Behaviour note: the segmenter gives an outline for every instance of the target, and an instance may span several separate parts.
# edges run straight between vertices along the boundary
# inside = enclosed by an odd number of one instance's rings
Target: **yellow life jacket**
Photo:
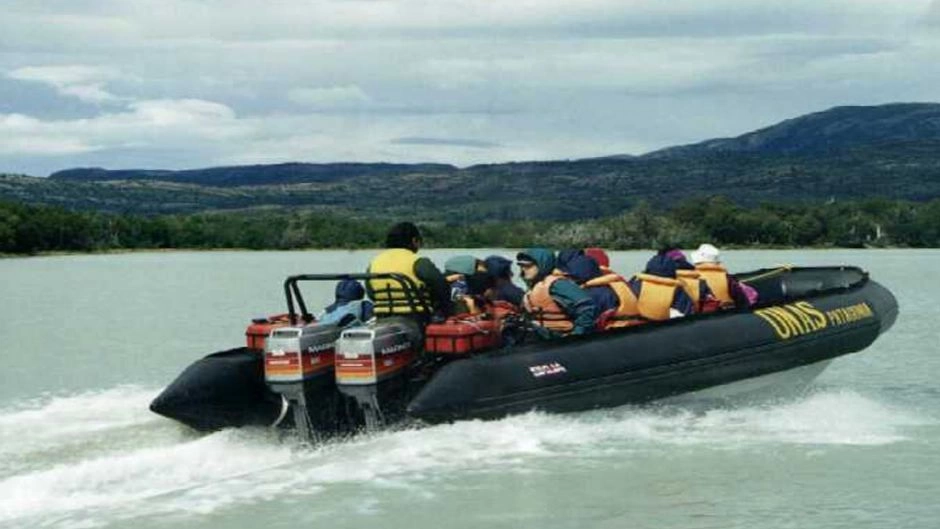
[[[730,292],[728,273],[724,267],[716,263],[701,263],[696,266],[696,270],[707,283],[713,294],[723,307],[732,306],[735,304]]]
[[[617,327],[624,326],[623,322],[636,323],[640,321],[636,297],[625,280],[617,274],[613,273],[609,273],[585,282],[582,286],[586,288],[601,286],[608,286],[613,290],[618,299],[618,307],[615,314],[606,327]]]
[[[670,310],[677,290],[683,287],[678,279],[666,278],[644,273],[640,273],[635,276],[641,283],[641,289],[637,304],[639,315],[646,319],[656,321],[662,321],[670,319]]]
[[[699,311],[703,300],[701,300],[701,283],[704,279],[702,278],[700,273],[696,270],[680,269],[676,271],[677,278],[680,282],[683,289],[689,296],[692,300],[697,313]]]
[[[524,297],[524,309],[537,317],[536,323],[548,329],[562,333],[568,333],[574,329],[574,325],[570,318],[550,295],[550,289],[553,283],[563,277],[555,275],[549,275],[534,286]]]
[[[426,285],[416,275],[414,271],[415,262],[419,259],[417,254],[407,249],[388,249],[377,255],[371,262],[369,266],[369,273],[377,274],[386,273],[396,273],[404,275],[413,281],[418,288],[417,297],[414,307],[409,303],[403,287],[399,282],[392,279],[372,279],[368,281],[368,291],[375,304],[374,313],[378,315],[425,313],[431,308],[430,297]]]

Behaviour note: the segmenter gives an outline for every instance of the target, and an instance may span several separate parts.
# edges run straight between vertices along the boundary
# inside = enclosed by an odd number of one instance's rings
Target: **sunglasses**
[[[536,264],[531,262],[518,262],[516,263],[521,269],[525,269],[530,268],[536,266]]]

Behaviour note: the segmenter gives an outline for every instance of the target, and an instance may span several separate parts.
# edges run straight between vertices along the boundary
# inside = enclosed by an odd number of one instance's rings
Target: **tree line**
[[[559,222],[533,220],[502,222],[449,223],[433,222],[422,225],[429,247],[520,247],[539,245],[556,248],[598,246],[616,250],[671,246],[690,247],[706,241],[725,246],[758,247],[830,246],[845,247],[940,247],[940,198],[925,203],[882,199],[819,203],[764,204],[754,207],[743,207],[724,197],[686,200],[667,210],[642,202],[618,215],[599,219]],[[336,213],[275,209],[151,216],[70,210],[55,206],[0,202],[0,254],[23,254],[148,249],[277,249],[374,248],[383,245],[385,231],[393,219],[364,219]]]

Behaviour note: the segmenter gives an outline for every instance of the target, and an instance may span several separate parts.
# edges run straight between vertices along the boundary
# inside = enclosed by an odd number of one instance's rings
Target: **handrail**
[[[342,274],[300,274],[287,277],[284,282],[284,289],[291,325],[297,325],[298,319],[297,309],[301,310],[299,316],[307,324],[313,321],[313,315],[309,313],[298,285],[302,281],[335,281],[349,279],[367,281],[377,279],[393,280],[399,284],[401,293],[411,312],[416,313],[423,308],[430,315],[431,309],[421,295],[420,289],[414,280],[404,274],[396,273],[346,273]],[[392,289],[390,283],[383,291],[388,293],[391,300]],[[297,307],[295,309],[295,299]]]

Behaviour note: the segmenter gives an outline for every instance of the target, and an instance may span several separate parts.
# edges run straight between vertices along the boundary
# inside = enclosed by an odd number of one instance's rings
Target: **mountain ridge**
[[[434,219],[458,224],[492,220],[568,220],[613,215],[644,201],[654,207],[666,207],[689,198],[724,194],[742,205],[881,197],[925,202],[940,196],[940,104],[917,103],[876,107],[841,107],[788,120],[747,134],[756,135],[733,141],[730,148],[696,144],[656,155],[484,164],[461,168],[446,164],[311,164],[297,163],[171,171],[158,170],[112,171],[101,169],[65,170],[47,178],[0,177],[0,200],[58,205],[74,209],[153,215],[273,207],[335,210],[362,217]],[[817,133],[834,139],[825,150],[800,135],[813,138]]]
[[[840,106],[795,117],[733,137],[708,139],[697,143],[668,147],[643,154],[642,158],[651,159],[695,156],[719,152],[745,152],[789,154],[823,152],[867,145],[925,140],[940,139],[940,103],[893,103],[871,106],[852,105]]]

